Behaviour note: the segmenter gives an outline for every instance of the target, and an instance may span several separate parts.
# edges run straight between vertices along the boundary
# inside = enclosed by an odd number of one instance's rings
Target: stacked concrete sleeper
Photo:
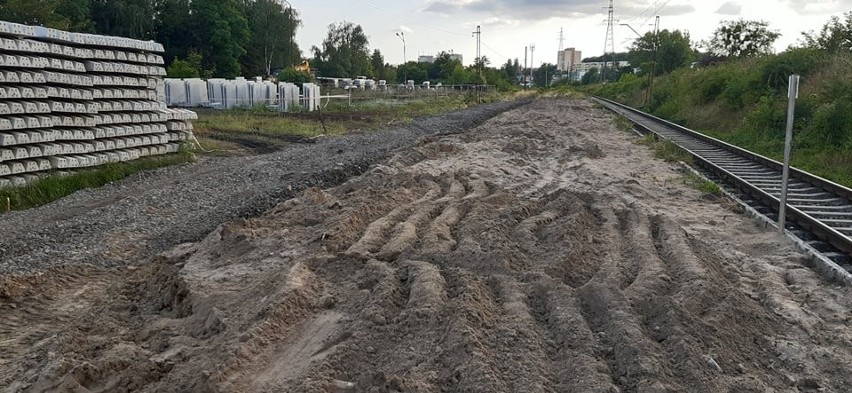
[[[28,26],[0,21],[0,188],[25,185],[46,175],[65,174],[77,169],[137,159],[141,157],[178,152],[181,141],[190,139],[195,112],[165,108],[163,48],[160,44],[123,38],[66,32],[42,27]]]

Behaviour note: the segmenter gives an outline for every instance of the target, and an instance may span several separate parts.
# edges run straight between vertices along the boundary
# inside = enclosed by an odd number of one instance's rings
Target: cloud
[[[743,7],[740,4],[730,1],[723,4],[716,12],[716,14],[734,16],[740,15]]]
[[[521,20],[510,18],[497,17],[495,16],[476,22],[467,22],[463,24],[463,27],[470,29],[475,29],[478,25],[484,27],[482,28],[496,27],[517,26],[521,25]]]
[[[432,0],[422,11],[446,15],[451,15],[460,12],[473,12],[490,14],[502,19],[519,20],[544,20],[554,18],[574,18],[605,14],[605,8],[608,3],[604,0],[438,0]],[[695,11],[694,6],[685,1],[672,2],[659,0],[631,0],[617,3],[615,9],[616,17],[621,18],[660,15],[666,16],[681,15]]]
[[[783,0],[782,2],[787,4],[792,9],[801,14],[831,14],[849,10],[852,6],[852,0]]]
[[[412,33],[413,31],[412,29],[407,26],[403,25],[401,25],[396,28],[392,29],[392,32],[399,33],[399,32],[406,33]]]

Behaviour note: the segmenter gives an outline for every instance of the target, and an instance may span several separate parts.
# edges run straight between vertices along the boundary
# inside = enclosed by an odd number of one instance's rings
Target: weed
[[[652,147],[655,157],[665,160],[667,162],[683,162],[689,165],[695,164],[694,163],[692,155],[679,146],[668,140],[662,140],[654,143]]]
[[[50,176],[23,187],[0,189],[0,199],[4,204],[8,197],[12,211],[31,208],[43,205],[83,189],[99,187],[112,182],[117,181],[139,172],[190,162],[194,160],[194,155],[186,149],[181,149],[180,153],[163,156],[147,157],[129,162],[109,164],[98,168],[80,171],[67,176]]]
[[[718,198],[724,196],[721,187],[717,184],[693,173],[688,173],[683,179],[683,183],[688,186],[697,190],[705,194]]]
[[[626,131],[630,132],[633,131],[633,123],[625,117],[624,116],[616,115],[614,119],[614,122],[617,128]]]

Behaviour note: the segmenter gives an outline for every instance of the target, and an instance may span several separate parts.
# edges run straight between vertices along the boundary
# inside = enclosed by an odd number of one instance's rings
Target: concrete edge
[[[809,256],[811,264],[807,266],[815,270],[826,279],[848,286],[852,286],[852,273],[848,272],[833,261],[825,257],[818,251],[790,232],[785,230],[787,240],[799,250]],[[734,201],[744,209],[746,215],[755,220],[765,228],[771,227],[777,230],[778,224],[753,208],[736,196],[729,192],[725,188],[720,187],[723,194],[728,198]],[[691,173],[707,181],[713,182],[703,174],[694,168],[683,162],[679,162],[681,166]]]

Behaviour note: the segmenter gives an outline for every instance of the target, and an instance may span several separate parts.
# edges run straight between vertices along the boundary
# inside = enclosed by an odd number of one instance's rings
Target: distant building
[[[582,59],[581,51],[577,50],[574,48],[568,48],[558,53],[557,58],[557,69],[561,72],[569,72],[577,65],[581,63]]]
[[[630,65],[628,61],[610,61],[608,62],[583,62],[575,65],[572,70],[569,71],[570,79],[576,81],[580,81],[586,73],[590,71],[592,68],[596,68],[600,71],[605,65],[609,68],[622,68],[627,67]]]
[[[430,55],[420,55],[418,58],[418,62],[421,63],[434,63],[436,59],[436,56]],[[462,54],[448,53],[450,60],[457,60],[462,63],[463,63],[463,58]]]

